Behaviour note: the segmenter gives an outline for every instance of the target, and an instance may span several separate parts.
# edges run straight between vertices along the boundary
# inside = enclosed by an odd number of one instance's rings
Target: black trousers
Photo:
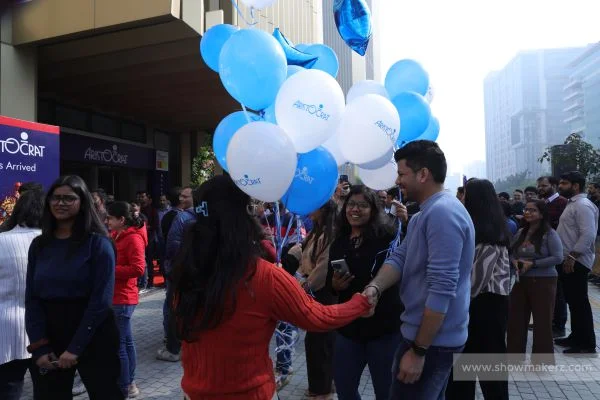
[[[118,383],[120,372],[119,345],[119,333],[112,309],[110,309],[103,322],[99,325],[89,343],[79,357],[76,367],[71,369],[56,369],[42,375],[39,368],[34,364],[31,369],[31,373],[35,392],[34,400],[71,400],[75,370],[77,370],[87,390],[90,400],[120,400],[124,398]],[[47,324],[47,335],[53,352],[58,357],[67,349],[80,322],[87,305],[87,300],[66,299],[58,301],[47,301],[43,303]]]
[[[554,311],[552,325],[554,330],[564,331],[568,316],[567,311],[567,303],[566,303],[562,281],[559,279],[557,282]],[[562,264],[556,266],[559,277],[562,271]]]
[[[569,337],[574,346],[583,349],[595,349],[596,343],[593,321],[593,317],[588,295],[588,275],[590,270],[578,262],[575,262],[574,272],[566,275],[561,268],[559,276],[559,280],[562,284],[566,301],[569,307],[571,318],[571,333]]]
[[[507,354],[506,338],[509,304],[509,297],[490,293],[483,293],[472,299],[470,304],[469,315],[468,338],[462,353],[480,353]],[[476,385],[476,380],[462,381],[454,381],[451,373],[446,390],[446,400],[466,400],[475,399]],[[508,385],[508,374],[505,380],[491,381],[479,381],[483,395],[486,400],[494,399],[503,400],[509,400]],[[459,358],[457,364],[461,363]]]
[[[332,331],[328,332],[307,332],[305,338],[305,350],[309,391],[311,394],[320,395],[325,395],[332,392],[333,372],[333,357],[335,333]],[[336,299],[328,289],[323,289],[314,293],[315,298],[318,302],[325,305],[336,304]]]
[[[0,399],[5,400],[19,400],[23,389],[25,373],[31,364],[31,359],[24,359],[20,360],[14,360],[0,365]]]

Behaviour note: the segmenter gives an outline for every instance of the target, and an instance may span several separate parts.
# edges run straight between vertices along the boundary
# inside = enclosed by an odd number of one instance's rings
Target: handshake
[[[373,284],[368,284],[365,288],[361,294],[366,297],[368,301],[371,306],[369,310],[362,318],[368,318],[373,316],[376,307],[379,300],[381,296],[381,290],[377,285]]]

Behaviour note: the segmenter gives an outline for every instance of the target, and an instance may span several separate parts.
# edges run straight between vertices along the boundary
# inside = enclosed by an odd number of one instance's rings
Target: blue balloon
[[[309,46],[305,50],[305,52],[318,56],[318,59],[314,65],[309,69],[314,69],[321,70],[328,73],[336,79],[339,69],[339,63],[338,58],[335,52],[329,47],[323,44],[314,44]]]
[[[287,78],[288,78],[294,74],[301,71],[305,69],[305,68],[295,65],[288,65],[287,74]]]
[[[275,28],[273,35],[275,39],[279,42],[286,55],[288,65],[295,65],[304,67],[308,68],[312,67],[315,63],[319,57],[309,54],[305,53],[296,49],[292,43],[280,32],[279,28]]]
[[[416,61],[409,59],[397,61],[388,71],[385,78],[385,86],[391,99],[402,92],[415,92],[423,96],[425,96],[428,90],[430,81],[428,72]]]
[[[417,138],[424,133],[428,126],[431,116],[431,112],[430,107],[424,97],[419,94],[412,92],[402,92],[393,98],[392,102],[396,108],[400,116],[400,129],[399,136],[397,140],[397,145],[402,146],[402,142],[409,142]]]
[[[311,45],[309,44],[297,44],[293,47],[298,50],[306,53],[306,49]]]
[[[371,17],[370,9],[364,0],[336,0],[333,6],[334,19],[339,33],[346,44],[361,56],[365,55],[372,34]]]
[[[436,117],[432,116],[431,117],[431,118],[427,128],[426,128],[425,132],[416,139],[414,140],[425,140],[436,141],[439,135],[440,130],[440,126],[439,121]]]
[[[249,123],[248,118],[249,116],[251,122],[260,120],[259,116],[250,112],[247,117],[245,111],[237,111],[225,117],[219,124],[215,130],[213,137],[213,149],[216,159],[224,170],[228,171],[226,160],[226,155],[228,146],[231,139],[238,130],[243,126]]]
[[[338,171],[334,157],[324,147],[319,147],[307,153],[299,154],[296,174],[289,188],[282,198],[283,204],[292,212],[301,215],[306,215],[322,206],[330,197],[337,184]]]
[[[287,77],[287,61],[283,50],[278,42],[270,35],[258,29],[242,29],[232,35],[230,39],[226,42],[221,51],[219,62],[219,75],[225,88],[233,98],[242,104],[254,110],[261,110],[274,103],[279,89]]]
[[[207,31],[201,39],[200,44],[200,52],[203,59],[209,68],[216,72],[219,72],[219,58],[222,48],[226,41],[230,38],[232,34],[239,30],[239,28],[235,26],[227,24],[220,24],[214,26]]]

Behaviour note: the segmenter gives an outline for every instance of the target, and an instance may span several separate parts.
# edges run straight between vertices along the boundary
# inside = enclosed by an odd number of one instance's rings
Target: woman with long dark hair
[[[139,298],[137,286],[137,279],[143,275],[145,267],[145,249],[148,243],[146,227],[139,215],[135,215],[130,203],[118,201],[107,205],[107,223],[117,250],[115,273],[115,288],[113,298],[113,307],[118,325],[120,338],[119,355],[121,363],[121,372],[119,383],[125,397],[135,397],[140,393],[134,381],[137,356],[131,326],[131,319]]]
[[[386,258],[390,245],[394,238],[393,228],[389,223],[377,194],[364,186],[352,186],[342,206],[338,221],[336,237],[330,248],[329,258],[328,287],[339,295],[339,302],[347,301],[356,292],[362,292],[376,274]],[[338,329],[335,338],[333,368],[337,395],[340,400],[353,399],[360,399],[358,392],[361,375],[368,364],[377,400],[387,399],[392,381],[391,371],[395,352],[400,342],[400,315],[403,309],[400,299],[398,285],[383,292],[372,317],[354,321]],[[334,266],[342,266],[334,273]]]
[[[92,197],[85,183],[79,176],[62,176],[50,187],[45,203],[42,221],[42,235],[34,240],[29,251],[26,290],[26,328],[31,343],[27,348],[33,355],[32,379],[36,392],[35,400],[54,400],[71,399],[74,374],[77,369],[92,400],[124,399],[118,384],[120,365],[118,354],[119,334],[112,309],[112,302],[114,286],[115,251],[104,226],[94,208]]]
[[[312,294],[319,303],[328,305],[337,303],[337,299],[329,289],[325,288],[329,261],[329,248],[335,237],[335,222],[337,215],[337,204],[331,200],[309,215],[313,224],[313,228],[303,243],[299,272],[303,279],[303,287],[307,293]],[[317,400],[327,400],[331,397],[333,377],[333,354],[334,332],[315,332],[307,331],[305,338],[305,349],[307,368],[308,384],[307,397]]]
[[[304,292],[296,280],[285,271],[261,258],[262,229],[247,209],[251,199],[238,188],[228,176],[217,176],[204,183],[197,191],[195,198],[196,222],[190,226],[186,233],[182,248],[175,261],[172,276],[174,287],[174,299],[173,312],[177,333],[182,340],[183,390],[190,400],[211,398],[220,399],[244,399],[271,400],[275,391],[273,364],[269,357],[269,344],[277,321],[288,321],[307,330],[320,331],[331,330],[367,313],[370,307],[365,297],[357,294],[345,304],[328,306],[320,305]]]
[[[509,256],[510,236],[502,207],[491,182],[484,179],[471,179],[466,183],[464,204],[472,219],[475,230],[475,257],[471,277],[471,300],[469,312],[468,338],[462,354],[476,353],[483,354],[506,354],[506,334],[508,314],[508,298],[510,291],[510,265]],[[475,399],[476,374],[472,380],[453,381],[451,373],[446,392],[446,398],[461,400]],[[480,386],[485,399],[509,399],[507,377],[502,375],[502,379],[491,381],[480,380]]]
[[[4,227],[7,231],[0,233],[0,399],[7,400],[20,400],[22,392],[25,374],[31,363],[31,359],[26,349],[29,341],[25,331],[25,287],[23,283],[26,279],[28,256],[28,250],[32,242],[41,232],[41,220],[44,204],[44,193],[40,190],[30,190],[21,195],[16,203],[12,214]]]
[[[524,226],[515,236],[512,246],[512,253],[513,263],[519,274],[519,281],[514,285],[510,297],[510,305],[508,331],[508,353],[521,354],[525,359],[528,325],[533,314],[533,332],[532,363],[554,364],[554,351],[552,325],[556,288],[558,276],[555,266],[563,261],[563,247],[559,236],[555,230],[551,228],[547,205],[544,199],[526,202],[523,216]]]

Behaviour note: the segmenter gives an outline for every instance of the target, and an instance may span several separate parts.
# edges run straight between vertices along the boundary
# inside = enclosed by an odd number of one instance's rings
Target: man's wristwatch
[[[417,345],[416,342],[412,342],[411,347],[411,348],[416,355],[420,357],[424,357],[426,354],[428,349],[425,347]]]

